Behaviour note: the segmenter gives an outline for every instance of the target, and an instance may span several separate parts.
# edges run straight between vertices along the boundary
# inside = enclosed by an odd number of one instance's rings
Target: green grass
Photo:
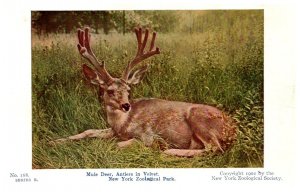
[[[237,140],[232,147],[223,154],[208,153],[201,157],[187,158],[172,157],[164,155],[159,149],[146,147],[140,142],[127,149],[119,150],[116,145],[117,140],[86,139],[76,142],[69,142],[61,145],[49,146],[47,141],[79,133],[87,129],[96,128],[103,129],[107,127],[105,112],[101,103],[99,103],[95,89],[87,85],[81,71],[81,64],[85,62],[79,55],[76,48],[76,35],[51,35],[42,39],[33,36],[32,45],[32,106],[33,112],[32,127],[33,143],[32,147],[33,157],[32,168],[129,168],[202,167],[262,167],[264,160],[263,109],[263,22],[260,18],[254,23],[252,14],[252,20],[238,20],[244,28],[240,29],[238,23],[229,28],[218,28],[214,31],[202,33],[184,34],[159,34],[157,41],[162,53],[148,61],[151,67],[142,83],[133,88],[132,98],[147,97],[152,97],[213,105],[227,112],[238,123],[238,131]],[[134,34],[128,34],[124,36],[119,34],[109,35],[93,35],[93,48],[96,55],[106,61],[108,69],[112,75],[119,77],[127,62],[135,53],[135,39]]]

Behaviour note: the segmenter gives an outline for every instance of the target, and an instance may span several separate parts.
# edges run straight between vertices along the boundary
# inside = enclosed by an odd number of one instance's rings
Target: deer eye
[[[107,90],[108,95],[113,96],[114,94],[114,90]]]

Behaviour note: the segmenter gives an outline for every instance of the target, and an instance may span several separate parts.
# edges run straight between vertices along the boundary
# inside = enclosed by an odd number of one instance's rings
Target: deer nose
[[[122,107],[125,111],[129,111],[131,106],[130,105],[129,103],[126,103],[121,105]]]

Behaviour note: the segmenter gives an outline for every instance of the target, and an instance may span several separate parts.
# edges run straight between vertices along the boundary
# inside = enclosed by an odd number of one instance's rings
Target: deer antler
[[[78,30],[78,38],[79,44],[78,42],[77,47],[78,49],[80,54],[92,64],[96,69],[100,75],[106,83],[112,81],[113,78],[110,75],[105,68],[105,64],[103,60],[101,64],[99,61],[98,61],[95,55],[91,49],[90,44],[91,35],[89,33],[89,28],[87,27],[83,29],[85,30],[79,29]]]
[[[146,28],[144,38],[143,40],[142,35],[143,33],[141,28],[138,28],[140,29],[135,28],[135,32],[137,39],[138,45],[137,52],[135,58],[131,61],[130,61],[126,67],[122,77],[125,81],[127,81],[130,73],[135,66],[139,63],[148,58],[156,54],[159,54],[160,52],[159,48],[154,46],[155,42],[156,34],[156,32],[153,32],[152,39],[151,41],[149,50],[146,52],[144,52],[147,42],[149,33],[149,30],[147,29]]]

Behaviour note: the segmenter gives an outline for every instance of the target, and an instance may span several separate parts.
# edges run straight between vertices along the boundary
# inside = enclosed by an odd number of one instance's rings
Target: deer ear
[[[148,69],[148,65],[145,65],[139,68],[128,78],[127,83],[131,85],[134,85],[139,83],[143,78]]]
[[[104,82],[100,77],[97,72],[85,64],[82,65],[83,71],[83,72],[85,76],[91,84],[103,86],[104,84]]]

